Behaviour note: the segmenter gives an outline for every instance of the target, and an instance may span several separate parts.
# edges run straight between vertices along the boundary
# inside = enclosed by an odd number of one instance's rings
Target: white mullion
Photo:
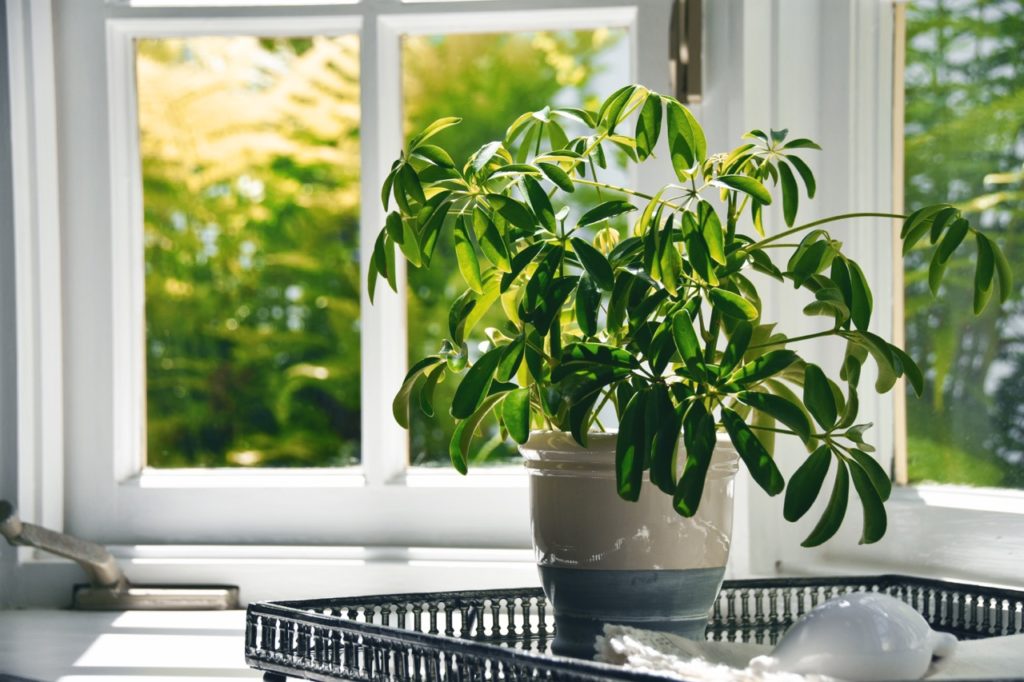
[[[7,15],[14,225],[17,374],[17,417],[18,500],[23,518],[59,528],[64,524],[63,479],[63,367],[60,226],[55,83],[51,5],[48,1],[14,0],[6,4]]]
[[[385,217],[379,191],[390,168],[391,161],[398,157],[403,145],[401,94],[400,38],[397,34],[387,29],[378,18],[375,5],[370,4],[367,8],[360,40],[361,65],[360,82],[361,110],[361,209],[360,213],[361,325],[361,453],[366,480],[369,485],[384,484],[400,480],[407,466],[409,443],[407,435],[393,420],[391,405],[394,394],[400,388],[407,366],[406,270],[400,265],[397,269],[397,294],[392,292],[384,280],[378,280],[373,305],[369,302],[366,277],[375,242]]]

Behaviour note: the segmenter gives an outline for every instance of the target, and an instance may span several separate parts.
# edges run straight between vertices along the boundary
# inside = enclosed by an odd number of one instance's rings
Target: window
[[[925,203],[951,201],[961,205],[1002,244],[1015,272],[1024,272],[1024,127],[1024,69],[1019,56],[1024,52],[1024,28],[1021,3],[919,0],[906,9],[905,124],[905,204],[910,211]],[[932,302],[922,268],[927,265],[919,253],[911,253],[907,263],[905,309],[907,347],[916,357],[928,358],[929,371],[924,399],[907,401],[907,480],[1024,489],[1024,322],[1019,283],[1008,301],[977,318],[969,314],[973,269],[951,263],[940,300]]]
[[[19,320],[19,507],[24,518],[114,545],[136,580],[162,580],[187,566],[192,580],[262,583],[279,560],[316,557],[299,569],[327,578],[331,566],[430,565],[438,568],[467,556],[417,547],[467,547],[490,551],[484,565],[533,568],[500,552],[529,552],[525,475],[520,467],[476,467],[467,479],[442,466],[446,435],[406,433],[392,420],[390,403],[404,373],[409,340],[420,342],[421,328],[446,313],[444,296],[432,300],[430,314],[418,315],[417,273],[410,273],[409,297],[380,292],[372,307],[365,298],[365,264],[383,219],[378,192],[390,159],[397,157],[408,129],[448,107],[465,110],[488,73],[478,66],[494,58],[521,65],[502,100],[469,145],[502,136],[507,116],[549,98],[578,104],[637,78],[667,92],[667,33],[658,40],[637,41],[638,30],[667,25],[672,3],[595,1],[426,3],[200,2],[17,1],[8,6],[13,43],[12,86],[18,176]],[[461,52],[467,57],[446,73],[446,90],[426,64]],[[61,566],[31,574],[63,584],[71,574]],[[23,552],[26,568],[44,566]]]

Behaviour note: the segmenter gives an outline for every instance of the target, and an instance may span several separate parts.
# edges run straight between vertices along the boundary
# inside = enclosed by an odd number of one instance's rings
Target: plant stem
[[[752,350],[767,347],[782,345],[789,343],[812,339],[836,334],[836,330],[828,330],[794,337],[786,338],[778,341],[750,346],[749,346],[747,350]]]
[[[606,183],[588,180],[581,178],[574,178],[572,182],[579,183],[593,186],[599,189],[602,188],[650,200],[654,200],[653,196],[648,194],[622,187]],[[675,210],[682,210],[680,206],[664,200],[660,200],[657,202]]]
[[[850,218],[871,217],[905,219],[907,216],[901,214],[868,212],[870,213],[849,213],[825,218],[792,228],[771,236],[740,250],[746,253],[763,248],[768,244],[783,238],[811,228],[816,226]]]

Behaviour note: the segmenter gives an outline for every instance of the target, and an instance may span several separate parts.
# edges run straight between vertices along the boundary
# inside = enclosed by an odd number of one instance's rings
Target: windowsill
[[[258,679],[260,674],[246,666],[244,660],[244,611],[168,612],[81,612],[32,609],[21,611],[0,611],[0,673],[39,680],[63,680],[161,677],[177,679],[199,678],[210,680]]]

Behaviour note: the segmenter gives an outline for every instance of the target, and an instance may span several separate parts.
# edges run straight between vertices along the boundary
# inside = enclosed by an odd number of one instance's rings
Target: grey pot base
[[[703,639],[707,622],[707,615],[719,591],[724,575],[724,568],[672,570],[597,570],[539,566],[544,591],[555,612],[556,635],[552,645],[553,654],[592,659],[595,653],[594,642],[607,622],[639,628],[667,632],[694,639]]]

